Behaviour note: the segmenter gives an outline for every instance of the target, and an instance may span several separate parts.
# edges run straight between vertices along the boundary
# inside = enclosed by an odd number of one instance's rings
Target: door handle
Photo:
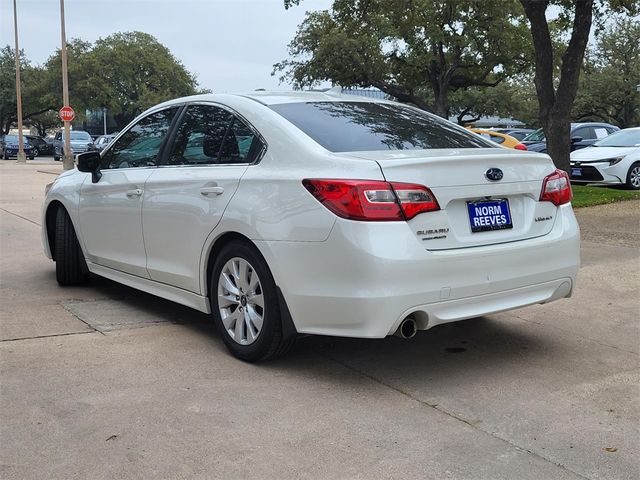
[[[126,192],[126,196],[129,198],[136,198],[141,196],[143,192],[143,190],[141,189],[134,189]]]
[[[207,196],[211,195],[213,196],[217,196],[221,195],[224,191],[223,187],[216,186],[214,187],[206,187],[201,189],[200,192],[203,196]]]

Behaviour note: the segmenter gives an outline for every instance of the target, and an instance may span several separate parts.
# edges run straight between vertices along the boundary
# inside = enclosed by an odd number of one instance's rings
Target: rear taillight
[[[391,221],[408,220],[423,212],[439,210],[439,206],[431,191],[425,186],[414,184],[367,180],[319,179],[305,179],[302,183],[309,192],[327,208],[338,216],[352,220],[371,221]]]
[[[526,151],[528,150],[526,146],[526,145],[520,143],[516,145],[512,148],[519,150]]]
[[[572,198],[572,193],[569,176],[565,171],[559,169],[546,177],[543,182],[541,195],[540,196],[540,201],[549,201],[558,206],[570,202]]]

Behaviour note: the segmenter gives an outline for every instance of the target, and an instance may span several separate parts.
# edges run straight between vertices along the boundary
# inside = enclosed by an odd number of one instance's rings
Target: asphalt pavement
[[[303,337],[289,357],[261,365],[246,364],[230,357],[207,315],[96,277],[87,287],[60,288],[55,281],[54,264],[43,256],[40,240],[40,207],[45,187],[61,169],[61,164],[43,159],[23,165],[0,160],[0,479],[200,478],[205,479],[637,479],[640,475],[640,371],[640,202],[634,201],[578,210],[583,236],[582,265],[574,297],[557,302],[442,326],[420,333],[413,339],[358,340],[323,337]]]

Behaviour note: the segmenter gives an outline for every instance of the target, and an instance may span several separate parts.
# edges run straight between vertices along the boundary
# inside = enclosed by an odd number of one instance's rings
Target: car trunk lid
[[[495,149],[424,150],[411,150],[387,152],[361,152],[351,155],[374,160],[379,164],[385,178],[389,182],[417,183],[431,188],[442,210],[420,214],[407,222],[427,250],[439,250],[470,247],[518,241],[548,234],[552,228],[557,208],[551,202],[539,202],[543,179],[556,170],[548,156],[499,148]],[[487,175],[491,169],[499,170],[503,176],[498,180],[490,180]]]

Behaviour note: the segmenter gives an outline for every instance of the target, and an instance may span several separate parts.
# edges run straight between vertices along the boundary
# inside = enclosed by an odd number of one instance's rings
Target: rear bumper
[[[434,252],[425,250],[406,222],[355,222],[339,219],[326,242],[256,242],[271,268],[275,279],[282,290],[298,332],[329,335],[372,338],[380,338],[393,333],[401,321],[410,314],[417,320],[419,330],[440,324],[512,309],[532,304],[548,302],[571,295],[579,265],[579,229],[570,205],[564,205],[558,209],[554,225],[550,233],[542,237],[504,244]]]

